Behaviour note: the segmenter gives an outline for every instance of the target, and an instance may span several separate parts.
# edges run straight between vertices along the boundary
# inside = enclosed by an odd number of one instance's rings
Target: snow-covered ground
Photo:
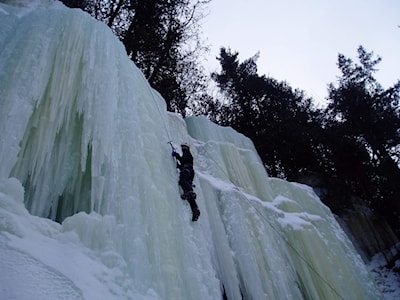
[[[351,300],[383,298],[361,258],[331,212],[309,187],[269,177],[251,141],[231,128],[218,126],[201,117],[183,119],[175,114],[167,113],[164,99],[152,89],[142,74],[126,55],[126,51],[107,26],[94,20],[81,11],[68,9],[59,3],[44,1],[42,6],[22,14],[21,8],[0,4],[0,299],[86,299],[90,300],[141,299],[221,299],[225,293],[228,299],[342,299]],[[191,150],[195,158],[197,201],[202,213],[199,221],[192,224],[188,205],[180,200],[176,165],[171,156],[168,141],[191,143]]]
[[[393,268],[389,269],[385,267],[386,263],[385,259],[383,254],[378,254],[373,257],[368,265],[369,270],[375,281],[379,289],[382,293],[384,295],[384,299],[389,300],[396,300],[400,299],[400,259],[397,260]],[[400,243],[395,246],[399,249],[400,247]],[[397,253],[394,250],[393,253]]]

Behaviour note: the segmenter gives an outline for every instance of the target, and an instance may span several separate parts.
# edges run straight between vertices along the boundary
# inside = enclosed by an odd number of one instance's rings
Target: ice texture
[[[251,141],[231,128],[217,126],[203,117],[182,118],[176,114],[167,112],[164,99],[151,88],[141,72],[128,58],[123,46],[107,27],[80,10],[68,9],[59,2],[35,1],[36,5],[0,5],[0,299],[200,299],[222,299],[224,292],[228,299],[380,299],[380,295],[361,259],[329,210],[309,187],[269,177]],[[187,202],[181,200],[176,165],[172,155],[169,140],[179,152],[180,143],[189,142],[194,159],[196,193],[201,215],[197,222],[191,222],[191,212]]]

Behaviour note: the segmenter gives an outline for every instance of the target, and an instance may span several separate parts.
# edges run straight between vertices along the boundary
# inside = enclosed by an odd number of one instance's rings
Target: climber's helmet
[[[182,149],[189,149],[190,147],[188,143],[182,143],[181,146]]]

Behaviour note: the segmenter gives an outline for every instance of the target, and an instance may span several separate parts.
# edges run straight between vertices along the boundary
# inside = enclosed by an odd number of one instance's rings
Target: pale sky
[[[317,101],[322,101],[327,95],[327,84],[335,81],[340,73],[336,64],[338,52],[357,61],[357,49],[359,45],[364,46],[368,52],[372,51],[383,58],[375,77],[386,88],[393,85],[400,76],[400,0],[212,0],[208,8],[208,14],[202,22],[203,38],[212,47],[206,62],[206,69],[208,73],[219,70],[219,63],[216,59],[222,46],[238,52],[240,61],[251,57],[259,51],[260,56],[257,62],[259,75],[266,75],[281,81],[286,80],[291,87],[303,90]]]

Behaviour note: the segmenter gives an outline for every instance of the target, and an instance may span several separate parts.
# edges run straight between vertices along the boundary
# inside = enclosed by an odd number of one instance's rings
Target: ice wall
[[[219,127],[203,118],[183,118],[167,112],[164,100],[150,87],[141,73],[126,56],[123,46],[106,26],[97,22],[81,11],[68,9],[57,2],[46,1],[16,6],[0,5],[0,299],[222,299],[224,294],[231,299],[380,299],[379,295],[360,258],[330,212],[308,187],[268,177],[251,141],[230,128]],[[189,142],[195,159],[197,200],[201,211],[200,221],[192,224],[189,206],[179,198],[178,175],[167,141]]]

